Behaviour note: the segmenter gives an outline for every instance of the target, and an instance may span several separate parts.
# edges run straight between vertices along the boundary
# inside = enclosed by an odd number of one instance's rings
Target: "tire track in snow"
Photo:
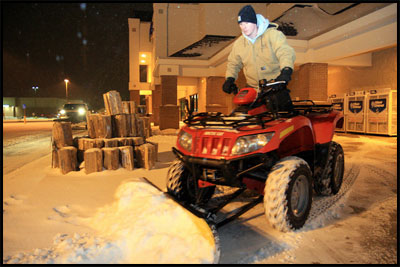
[[[323,214],[330,208],[342,199],[345,195],[350,189],[354,183],[360,172],[360,166],[352,164],[349,171],[345,174],[343,178],[343,182],[340,191],[336,195],[330,196],[317,196],[313,198],[313,201],[309,216],[305,224],[305,229],[310,228],[306,226],[310,226],[316,218]]]

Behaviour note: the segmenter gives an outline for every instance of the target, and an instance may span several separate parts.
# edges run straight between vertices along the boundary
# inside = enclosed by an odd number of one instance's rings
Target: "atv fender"
[[[333,109],[330,113],[326,114],[320,114],[314,115],[312,114],[308,115],[312,125],[315,137],[315,143],[320,144],[328,143],[332,140],[334,133],[334,128],[340,128],[343,124],[343,116],[342,112]]]

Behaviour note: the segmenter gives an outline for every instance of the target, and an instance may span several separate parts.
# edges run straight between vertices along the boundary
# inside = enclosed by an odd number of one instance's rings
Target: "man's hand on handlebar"
[[[235,79],[231,77],[228,77],[223,85],[223,91],[226,93],[231,94],[233,92],[235,94],[237,94],[238,90],[238,88],[234,82],[235,82]]]
[[[293,70],[289,67],[284,67],[281,71],[280,75],[276,78],[275,77],[275,81],[285,81],[287,83],[291,80],[291,76],[293,72]]]

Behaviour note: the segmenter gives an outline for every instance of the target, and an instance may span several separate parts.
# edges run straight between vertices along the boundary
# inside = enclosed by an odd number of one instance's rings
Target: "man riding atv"
[[[295,58],[295,51],[287,42],[285,35],[277,29],[278,25],[270,22],[260,14],[256,14],[252,6],[246,5],[238,12],[238,21],[242,34],[234,43],[228,58],[227,70],[225,75],[226,80],[223,86],[223,91],[227,93],[237,93],[238,88],[234,83],[241,68],[243,68],[248,86],[255,88],[259,86],[259,81],[264,79],[268,81],[271,80],[289,82],[293,71]]]
[[[344,170],[344,156],[342,147],[332,140],[335,129],[343,126],[343,113],[332,109],[332,105],[317,105],[311,100],[292,101],[286,86],[292,72],[295,57],[294,50],[287,44],[285,36],[260,15],[255,13],[251,6],[246,6],[239,11],[238,21],[243,33],[235,42],[228,59],[228,65],[223,90],[228,93],[235,93],[234,102],[237,106],[229,115],[212,112],[193,113],[193,109],[188,111],[189,115],[179,133],[176,146],[172,149],[177,158],[169,168],[167,176],[167,193],[189,210],[218,228],[228,222],[236,218],[263,200],[265,213],[270,224],[275,228],[285,232],[302,227],[306,222],[311,206],[313,189],[319,195],[330,195],[338,193],[342,183]],[[248,188],[260,195],[221,221],[216,219],[216,214]],[[216,206],[208,206],[217,186],[227,186],[238,189]],[[249,86],[238,91],[234,81],[242,66]],[[275,78],[274,82],[268,81]]]

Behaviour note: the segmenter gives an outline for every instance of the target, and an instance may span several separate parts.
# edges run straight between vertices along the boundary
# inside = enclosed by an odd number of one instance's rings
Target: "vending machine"
[[[346,94],[346,100],[345,113],[347,118],[346,125],[346,131],[349,132],[366,133],[365,105],[365,101],[366,97],[365,91],[357,91]]]
[[[366,112],[366,133],[373,134],[377,134],[393,136],[397,136],[397,90],[392,90],[389,88],[384,89],[374,90],[368,91],[366,95],[366,103],[367,107]]]

